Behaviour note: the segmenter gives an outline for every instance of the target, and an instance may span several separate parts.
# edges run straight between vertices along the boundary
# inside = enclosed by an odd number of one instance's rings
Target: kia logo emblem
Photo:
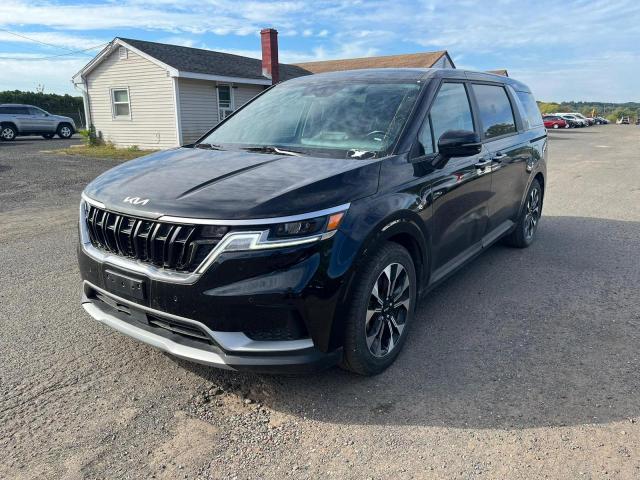
[[[145,205],[148,203],[149,199],[142,199],[138,197],[127,197],[122,201],[125,203],[129,203],[133,205]]]

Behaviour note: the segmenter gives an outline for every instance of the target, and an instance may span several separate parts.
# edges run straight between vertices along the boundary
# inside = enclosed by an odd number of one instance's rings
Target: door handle
[[[487,167],[491,162],[491,159],[486,157],[481,157],[478,162],[477,161],[474,165],[476,168],[483,169]]]

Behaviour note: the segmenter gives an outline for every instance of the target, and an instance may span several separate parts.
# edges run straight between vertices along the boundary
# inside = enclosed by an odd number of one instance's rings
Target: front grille
[[[219,227],[212,233],[203,236],[203,226],[162,222],[119,214],[86,204],[85,211],[85,219],[90,240],[93,246],[104,251],[155,265],[155,266],[183,272],[192,272],[219,242],[229,228]]]

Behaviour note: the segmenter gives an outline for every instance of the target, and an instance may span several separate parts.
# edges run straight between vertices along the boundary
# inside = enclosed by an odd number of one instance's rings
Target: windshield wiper
[[[195,148],[198,148],[212,150],[223,150],[223,148],[219,145],[212,144],[206,143],[200,143],[195,145]]]
[[[261,146],[243,148],[243,150],[260,153],[273,153],[282,155],[295,156],[300,156],[304,155],[300,152],[282,149],[276,146],[266,145]]]

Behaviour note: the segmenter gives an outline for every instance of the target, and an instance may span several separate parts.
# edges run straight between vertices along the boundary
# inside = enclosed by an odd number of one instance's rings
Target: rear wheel
[[[396,243],[387,243],[371,256],[368,262],[359,272],[354,284],[346,326],[342,367],[356,373],[363,375],[374,375],[380,373],[393,363],[404,343],[413,315],[417,298],[416,274],[412,258],[406,249]]]
[[[57,132],[58,136],[63,139],[67,139],[71,137],[74,133],[72,127],[68,124],[65,123],[58,126]]]
[[[0,138],[4,141],[10,141],[15,140],[15,139],[17,135],[17,131],[15,127],[11,125],[3,125],[0,129]]]
[[[558,129],[559,127],[559,126],[557,123],[553,125],[554,130],[555,129]]]
[[[526,248],[533,242],[537,229],[541,215],[542,207],[543,194],[541,186],[538,180],[534,180],[531,185],[527,194],[527,198],[523,209],[519,216],[515,230],[509,235],[504,238],[505,243],[512,246],[520,248]]]

